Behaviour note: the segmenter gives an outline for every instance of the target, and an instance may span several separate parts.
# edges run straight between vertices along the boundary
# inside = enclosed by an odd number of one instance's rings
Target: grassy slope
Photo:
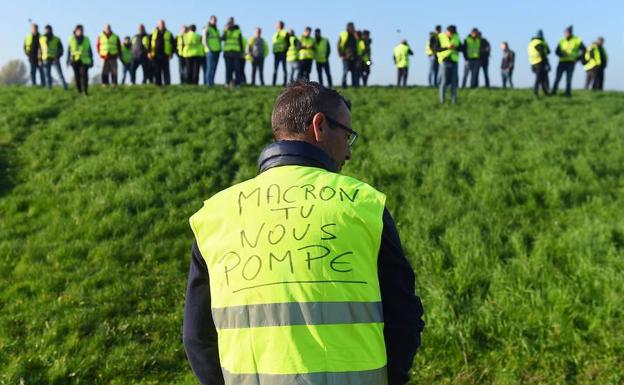
[[[533,101],[528,91],[474,91],[462,93],[458,108],[438,107],[433,89],[365,89],[345,92],[354,101],[354,128],[362,133],[345,173],[359,177],[386,192],[406,250],[417,273],[417,287],[425,305],[427,327],[413,373],[414,383],[498,383],[502,384],[617,383],[624,381],[624,279],[624,93],[580,94],[570,100],[561,98]],[[0,88],[0,377],[0,383],[58,383],[115,384],[194,383],[181,344],[181,321],[191,238],[186,219],[214,192],[255,175],[255,157],[270,138],[270,110],[278,89],[210,90],[196,88],[95,90],[89,99],[57,90],[51,93],[23,88]]]

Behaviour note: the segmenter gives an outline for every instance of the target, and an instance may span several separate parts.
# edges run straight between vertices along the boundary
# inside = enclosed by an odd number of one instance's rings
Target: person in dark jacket
[[[347,76],[350,71],[351,73],[352,87],[359,87],[358,57],[357,54],[357,39],[356,30],[353,22],[349,22],[346,27],[346,30],[340,33],[340,35],[337,46],[337,51],[343,63],[342,87],[347,88]]]
[[[500,47],[503,52],[503,56],[501,64],[501,70],[502,82],[503,88],[507,88],[507,83],[509,83],[510,88],[513,88],[513,82],[512,77],[515,64],[515,52],[509,48],[508,42],[502,42]]]
[[[163,85],[170,85],[171,81],[170,68],[170,61],[173,56],[176,45],[173,35],[166,27],[164,20],[162,19],[158,21],[156,29],[152,33],[150,41],[150,53],[149,55],[152,65],[154,83],[159,86]]]
[[[52,88],[53,81],[51,73],[52,67],[55,67],[59,80],[65,90],[69,89],[64,77],[60,62],[64,51],[63,45],[60,39],[54,35],[52,27],[50,25],[46,25],[44,35],[40,36],[39,43],[40,41],[41,57],[45,73],[46,81],[48,88]]]
[[[584,56],[586,48],[581,39],[573,34],[573,26],[568,26],[564,32],[564,36],[560,41],[554,53],[559,57],[559,62],[557,66],[555,80],[552,89],[552,94],[556,96],[559,83],[564,74],[566,75],[566,85],[565,96],[571,97],[572,77],[577,62],[581,60]]]
[[[288,86],[277,98],[272,115],[272,125],[275,142],[263,150],[258,161],[260,178],[274,172],[292,172],[302,168],[309,168],[329,176],[339,173],[347,160],[351,159],[351,147],[357,135],[350,127],[351,119],[350,103],[335,91],[324,87],[315,82],[298,81]],[[375,384],[402,385],[407,382],[424,325],[422,304],[415,292],[415,274],[403,251],[396,226],[388,210],[381,208],[380,248],[371,252],[377,255],[373,287],[378,287],[382,317],[385,351],[375,353],[386,356],[386,366],[370,371],[376,373]],[[247,378],[248,374],[234,374],[222,368],[238,356],[245,356],[251,341],[245,340],[239,348],[233,347],[226,353],[219,344],[216,324],[222,325],[223,318],[211,312],[212,287],[220,291],[228,273],[205,261],[215,244],[207,244],[203,236],[193,242],[183,322],[183,342],[191,367],[202,385],[230,384],[241,383],[232,379]],[[276,321],[270,309],[288,310],[284,303],[267,303],[267,312],[241,312],[236,305],[232,313],[233,329],[251,321],[263,325],[272,325]],[[294,275],[291,281],[254,288],[256,294],[270,298],[276,291],[298,293],[302,289],[321,285],[327,281],[296,282],[297,276],[301,270],[291,269]],[[316,384],[311,378],[319,378],[309,373],[276,374],[252,373],[254,384],[266,384],[261,380],[269,378],[281,384]],[[340,314],[341,310],[330,314],[320,305],[307,322],[301,324],[298,316],[279,311],[275,316],[281,325],[325,325],[322,320]],[[355,356],[375,345],[373,340],[352,340],[348,340],[352,348]],[[344,373],[321,372],[323,381],[339,384]],[[252,360],[261,361],[264,366],[273,364],[263,351],[254,351]],[[326,291],[311,289],[303,292],[314,293],[316,304],[322,304]],[[287,336],[284,346],[293,347],[303,334],[298,333]],[[341,347],[326,343],[320,335],[318,341],[328,354]],[[301,351],[288,351],[299,359],[306,356],[306,346],[300,346]],[[369,320],[369,315],[345,312],[345,318],[364,317]],[[324,202],[315,200],[315,210],[328,210]],[[195,215],[191,222],[194,229],[201,225]],[[353,222],[354,227],[372,225],[366,222]],[[301,311],[307,312],[306,302],[299,302]],[[359,321],[343,321],[346,328]],[[360,325],[367,327],[369,321],[362,320]],[[361,373],[354,369],[353,375],[355,379]],[[288,288],[277,286],[281,283],[289,283]],[[347,271],[348,265],[341,265],[341,271]],[[362,289],[346,288],[342,290],[365,290],[363,284]],[[243,220],[234,215],[232,221]],[[256,246],[262,248],[266,239]],[[246,222],[253,222],[255,218],[247,218]],[[327,247],[331,248],[333,243],[327,242]],[[333,355],[344,354],[336,350]],[[254,365],[246,360],[244,365]],[[339,290],[341,285],[332,286]]]
[[[550,52],[549,47],[544,38],[543,32],[540,28],[530,42],[528,49],[529,59],[532,70],[535,74],[535,79],[533,91],[535,96],[538,97],[539,88],[541,87],[545,96],[550,95],[549,88],[549,79],[548,74],[550,70],[550,66],[548,56]]]
[[[429,33],[429,38],[426,49],[426,53],[430,62],[428,78],[428,83],[430,87],[437,87],[439,84],[439,65],[436,53],[439,42],[439,36],[442,31],[441,25],[436,25],[434,31]]]
[[[24,52],[28,59],[30,66],[30,73],[32,85],[36,85],[36,76],[38,72],[39,74],[41,82],[41,86],[45,86],[45,76],[41,58],[40,43],[39,45],[40,35],[38,29],[38,25],[33,23],[31,26],[31,32],[26,37],[24,41]]]
[[[488,88],[490,87],[489,72],[489,60],[491,52],[491,47],[489,41],[485,38],[482,37],[481,31],[479,31],[479,38],[481,39],[480,52],[480,66],[484,73],[485,87]]]
[[[131,80],[132,84],[136,84],[136,73],[139,67],[142,67],[143,78],[142,83],[145,84],[151,81],[151,74],[152,76],[151,65],[148,56],[150,45],[150,37],[146,32],[145,25],[141,24],[138,27],[138,32],[132,39],[132,52],[131,75]]]

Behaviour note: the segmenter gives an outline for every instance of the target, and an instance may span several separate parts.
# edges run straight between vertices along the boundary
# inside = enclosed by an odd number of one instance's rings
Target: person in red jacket
[[[97,51],[102,60],[103,67],[102,70],[102,84],[107,85],[109,84],[109,74],[113,85],[117,85],[118,72],[117,63],[118,58],[121,52],[121,43],[119,37],[114,33],[113,33],[110,25],[106,24],[102,33],[98,36],[97,43]]]

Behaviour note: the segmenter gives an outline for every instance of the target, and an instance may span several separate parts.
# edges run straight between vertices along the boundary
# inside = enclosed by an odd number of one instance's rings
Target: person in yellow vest
[[[132,41],[132,49],[131,47],[132,58],[130,78],[132,84],[136,84],[136,74],[139,67],[142,67],[143,79],[142,83],[145,84],[152,81],[151,63],[148,58],[150,46],[150,37],[146,32],[144,24],[139,24],[138,29],[138,33],[133,36]]]
[[[481,37],[479,36],[479,32],[477,28],[473,28],[470,34],[466,38],[463,45],[464,49],[463,52],[465,61],[464,66],[464,71],[462,83],[462,88],[466,87],[468,77],[470,76],[470,88],[478,88],[478,80],[480,68]]]
[[[269,49],[268,44],[262,36],[262,32],[261,28],[257,27],[254,32],[254,36],[249,39],[246,50],[248,56],[252,64],[251,85],[255,85],[256,77],[256,73],[259,73],[260,84],[264,87],[264,75],[263,77],[264,62],[269,53]]]
[[[359,87],[358,59],[357,52],[357,41],[356,30],[353,22],[348,22],[345,30],[340,33],[337,46],[339,55],[342,61],[343,65],[342,87],[347,88],[347,76],[350,71],[351,75],[351,82],[353,87]]]
[[[204,73],[204,84],[210,86],[214,86],[215,82],[215,76],[220,55],[222,49],[221,40],[221,36],[218,28],[217,27],[217,16],[212,15],[206,28],[203,38],[205,49],[207,53],[206,62],[206,69]]]
[[[196,26],[193,24],[188,27],[188,31],[184,34],[184,43],[183,54],[186,60],[186,67],[187,71],[186,76],[187,84],[193,84],[197,85],[199,81],[199,73],[202,61],[205,60],[205,54],[200,34],[196,33]]]
[[[235,22],[233,17],[230,17],[227,24],[226,24],[221,38],[224,42],[223,49],[226,68],[226,85],[233,86],[238,86],[242,84],[242,75],[241,56],[244,52],[243,36],[240,27]]]
[[[45,86],[45,76],[43,66],[42,67],[40,44],[39,46],[40,35],[38,29],[38,25],[33,23],[31,26],[31,32],[24,38],[24,52],[28,59],[30,66],[30,70],[31,82],[33,86],[37,85],[36,78],[37,73],[39,73],[41,82],[41,86]]]
[[[402,39],[398,45],[393,49],[393,60],[397,69],[397,87],[406,86],[408,73],[409,63],[409,56],[414,54],[413,53],[405,39]]]
[[[130,36],[125,36],[121,46],[121,53],[120,57],[122,65],[122,80],[121,85],[125,84],[126,76],[127,74],[131,75],[129,76],[131,79],[132,67],[132,44]]]
[[[573,26],[568,26],[564,32],[564,36],[560,41],[554,53],[559,57],[559,62],[556,71],[555,79],[552,90],[552,94],[556,95],[559,83],[564,73],[566,76],[566,87],[565,96],[571,96],[572,79],[575,65],[577,61],[580,61],[584,56],[586,49],[581,39],[573,34]]]
[[[290,29],[288,33],[288,41],[289,43],[286,55],[286,58],[289,70],[289,81],[293,82],[297,79],[299,70],[299,55],[300,43],[298,38],[297,38],[294,30]]]
[[[533,90],[535,97],[539,96],[539,88],[541,87],[545,96],[549,96],[549,81],[548,74],[550,70],[550,66],[548,57],[550,50],[548,45],[544,38],[543,32],[540,28],[529,43],[527,51],[531,68],[535,75],[535,78]]]
[[[110,24],[106,24],[102,33],[98,36],[97,43],[97,50],[103,64],[101,78],[102,76],[102,83],[105,87],[110,84],[117,85],[118,75],[118,62],[117,64],[118,57],[121,51],[121,42],[117,34],[113,33]]]
[[[183,54],[184,48],[184,36],[188,29],[186,25],[182,25],[180,29],[179,33],[175,40],[176,42],[176,54],[178,57],[178,64],[179,78],[180,84],[187,84],[186,77],[186,71],[187,73],[186,64],[186,59]]]
[[[455,25],[449,25],[444,33],[442,33],[438,36],[439,40],[439,44],[436,50],[439,64],[442,66],[442,70],[439,91],[439,102],[444,105],[445,99],[446,89],[450,87],[451,91],[451,103],[456,104],[457,100],[458,72],[459,52],[462,52],[463,48]]]
[[[41,58],[45,71],[46,82],[49,89],[50,87],[51,89],[53,81],[51,73],[52,66],[54,66],[60,81],[64,89],[67,90],[67,84],[64,77],[61,66],[60,61],[63,54],[63,46],[59,38],[54,35],[52,27],[50,25],[46,25],[44,29],[45,33],[39,37],[39,43],[41,51]]]
[[[278,70],[281,64],[283,75],[283,86],[286,86],[287,80],[286,55],[289,45],[288,32],[285,30],[283,21],[279,20],[276,24],[276,31],[272,38],[272,48],[274,56],[274,68],[272,85],[275,86],[276,84]]]
[[[164,20],[158,20],[157,26],[151,34],[150,45],[150,52],[149,56],[152,62],[152,65],[154,81],[157,86],[166,85],[170,85],[171,81],[170,70],[170,61],[173,56],[175,44],[173,35],[166,27]]]
[[[202,384],[240,385],[303,384],[399,385],[407,382],[424,327],[422,303],[415,293],[415,274],[402,250],[400,238],[393,219],[386,206],[386,195],[360,180],[340,173],[350,158],[357,133],[351,127],[351,104],[337,92],[314,82],[298,81],[289,85],[276,99],[271,120],[274,143],[264,149],[259,158],[259,173],[256,177],[230,187],[210,197],[189,221],[194,235],[183,322],[183,342],[191,367]]]
[[[311,27],[306,27],[303,33],[299,39],[300,44],[299,55],[299,74],[298,78],[302,78],[308,80],[310,79],[310,75],[315,55],[315,41],[311,34]]]
[[[74,74],[74,78],[78,92],[88,96],[88,82],[89,80],[88,71],[93,65],[93,54],[89,38],[84,35],[84,30],[82,25],[77,25],[69,39],[67,59],[67,64],[72,66]]]
[[[315,57],[317,73],[320,85],[323,85],[323,70],[327,77],[329,87],[332,88],[333,86],[332,78],[329,64],[330,46],[328,39],[322,36],[320,28],[315,28]]]
[[[585,53],[584,58],[585,63],[584,66],[587,75],[586,78],[585,89],[589,89],[590,87],[595,91],[603,90],[604,76],[604,70],[607,65],[607,55],[604,46],[604,38],[599,37],[590,47]]]
[[[425,53],[428,57],[430,65],[429,66],[428,83],[430,87],[435,87],[439,85],[439,65],[436,54],[436,48],[439,44],[438,37],[442,31],[442,27],[440,25],[436,25],[434,31],[435,32],[430,32],[429,38],[426,45]]]
[[[359,37],[358,41],[357,50],[357,54],[359,62],[358,67],[358,72],[361,78],[363,86],[367,86],[370,74],[371,60],[371,46],[370,31],[366,30],[358,32]]]

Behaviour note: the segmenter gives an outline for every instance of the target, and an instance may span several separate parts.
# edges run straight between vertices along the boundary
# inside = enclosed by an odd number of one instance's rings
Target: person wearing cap
[[[40,36],[37,24],[33,23],[31,26],[31,32],[25,37],[23,47],[25,55],[27,56],[30,66],[30,71],[31,81],[33,86],[37,85],[36,78],[37,73],[39,73],[41,82],[41,86],[45,86],[45,75],[41,59],[40,40]]]
[[[458,72],[459,52],[464,51],[455,25],[449,25],[444,33],[439,34],[439,39],[440,43],[436,49],[439,64],[442,66],[442,74],[439,87],[439,100],[441,104],[445,104],[446,89],[450,87],[451,91],[451,104],[457,104]]]
[[[564,32],[564,36],[560,41],[555,52],[559,58],[559,62],[556,71],[556,75],[551,94],[556,95],[559,83],[564,73],[566,76],[566,87],[565,96],[571,96],[572,79],[575,65],[577,61],[581,60],[584,56],[586,49],[581,39],[573,34],[573,26],[568,26]]]
[[[549,89],[549,84],[548,73],[550,70],[550,66],[548,56],[550,52],[549,47],[544,38],[543,30],[539,29],[528,45],[528,55],[532,70],[535,74],[535,78],[533,90],[536,97],[538,96],[539,88],[542,88],[544,95],[548,96],[550,94]]]
[[[478,79],[480,70],[481,44],[481,39],[480,34],[477,28],[473,28],[470,34],[465,38],[463,46],[464,48],[463,53],[465,61],[464,66],[464,71],[462,83],[462,88],[466,88],[467,81],[470,75],[470,88],[478,88]]]
[[[513,88],[513,82],[512,77],[515,64],[515,52],[509,48],[509,44],[506,42],[502,42],[500,46],[503,54],[501,65],[501,70],[502,82],[503,88],[507,88],[507,83],[509,83],[510,88]]]
[[[436,48],[439,44],[438,36],[442,32],[442,28],[440,25],[436,25],[434,31],[429,33],[429,38],[426,45],[425,52],[428,57],[430,65],[429,64],[428,83],[430,87],[435,87],[439,85],[439,64],[437,58],[436,52]]]
[[[604,76],[604,71],[607,65],[607,55],[604,46],[604,38],[599,37],[590,47],[586,52],[584,57],[585,61],[584,67],[587,74],[586,78],[585,89],[589,89],[590,87],[594,90],[603,90]]]
[[[397,69],[397,87],[406,86],[408,73],[409,63],[409,56],[414,55],[408,44],[406,39],[402,39],[398,45],[393,49],[393,60]]]
[[[39,41],[41,52],[41,58],[45,71],[46,82],[49,89],[50,87],[51,89],[53,81],[51,73],[52,66],[54,66],[60,81],[65,91],[68,88],[61,68],[60,59],[63,54],[63,46],[61,41],[58,37],[54,35],[52,27],[50,25],[46,25],[44,34],[40,36]]]
[[[125,36],[121,48],[121,55],[120,57],[123,69],[122,80],[121,84],[125,84],[126,76],[128,73],[132,79],[132,46],[131,39],[129,36]]]

